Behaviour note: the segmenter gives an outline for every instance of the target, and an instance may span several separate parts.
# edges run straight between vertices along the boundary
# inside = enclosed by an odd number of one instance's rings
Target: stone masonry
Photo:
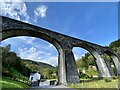
[[[76,65],[74,56],[72,51],[73,47],[80,47],[85,49],[91,53],[94,57],[95,59],[96,65],[99,75],[99,77],[109,77],[114,76],[114,72],[111,69],[109,62],[107,62],[104,56],[104,53],[106,53],[112,58],[114,62],[119,75],[120,75],[120,68],[119,70],[120,61],[118,58],[117,54],[110,49],[103,46],[98,45],[87,41],[81,40],[76,38],[61,34],[57,32],[54,32],[54,31],[39,27],[26,23],[5,17],[1,16],[0,19],[0,25],[2,28],[2,30],[0,30],[0,35],[2,35],[2,38],[1,36],[0,41],[4,40],[8,38],[20,36],[27,36],[36,37],[44,40],[47,41],[55,46],[58,51],[59,56],[58,57],[58,81],[60,85],[67,85],[67,83],[76,83],[80,81],[79,76],[77,71],[77,67]]]

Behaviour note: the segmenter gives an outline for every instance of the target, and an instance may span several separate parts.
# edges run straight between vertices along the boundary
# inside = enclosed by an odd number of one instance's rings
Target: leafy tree
[[[58,66],[56,66],[54,70],[56,75],[58,75]]]
[[[6,76],[13,77],[12,74],[11,70],[12,68],[18,71],[22,74],[26,76],[28,76],[28,72],[30,75],[30,70],[21,63],[21,58],[17,56],[18,55],[14,52],[11,52],[10,49],[10,45],[5,46],[7,47],[1,47],[0,45],[0,49],[2,49],[2,68],[3,68],[2,72],[3,76]]]
[[[113,42],[112,41],[109,45],[110,48],[119,47],[120,47],[120,39],[118,40],[117,40]]]
[[[91,55],[88,56],[88,61],[89,65],[95,66],[95,61],[93,56]]]
[[[9,52],[10,51],[11,45],[9,44],[4,48]]]
[[[89,70],[89,66],[92,65],[90,66],[95,66],[95,62],[94,58],[90,53],[86,53],[82,58],[76,61],[77,66],[79,70],[80,73],[83,69]],[[106,47],[109,47],[115,51],[120,55],[120,39],[115,41],[114,41],[109,44],[110,45]],[[109,59],[110,64],[113,65],[113,61],[106,53],[105,56],[108,61]],[[115,71],[115,70],[114,69],[114,71]],[[95,73],[95,72],[94,71],[94,73]]]

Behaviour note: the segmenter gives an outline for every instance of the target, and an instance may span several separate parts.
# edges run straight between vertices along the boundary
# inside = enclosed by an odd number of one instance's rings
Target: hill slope
[[[42,62],[38,62],[30,60],[22,59],[23,64],[29,68],[31,68],[31,69],[35,67],[38,67],[38,69],[49,69],[47,68],[51,69],[55,69],[54,68],[53,66]],[[34,67],[31,67],[32,66]]]
[[[54,67],[51,65],[45,63],[39,62],[28,60],[22,60],[22,62],[26,67],[30,69],[31,72],[39,72],[42,76],[42,78],[46,79],[50,78],[48,79],[52,78],[56,78],[57,76],[54,77],[53,74],[57,73],[55,71],[55,67]]]

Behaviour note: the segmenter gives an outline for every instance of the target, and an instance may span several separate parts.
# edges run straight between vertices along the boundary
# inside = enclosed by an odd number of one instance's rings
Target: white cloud
[[[58,62],[57,58],[58,60],[57,52],[58,54],[58,52],[56,48],[51,44],[46,42],[43,39],[43,41],[38,39],[34,37],[27,37],[23,36],[21,37],[17,37],[5,40],[4,43],[5,41],[7,46],[7,44],[11,44],[13,48],[14,47],[19,47],[16,51],[16,52],[20,57],[24,59],[28,59],[36,61],[38,61],[50,64],[54,66],[56,66]],[[80,59],[87,51],[83,49],[79,48],[73,48],[73,52],[74,54],[75,60]]]
[[[34,21],[37,22],[38,17],[44,18],[45,16],[46,18],[46,14],[48,7],[44,5],[42,5],[40,6],[34,10],[34,13],[35,17]]]
[[[49,44],[50,49],[51,47],[55,47],[51,44]]]
[[[41,62],[47,63],[51,65],[56,66],[58,65],[58,56],[52,56],[50,57],[46,60],[47,59],[39,60]]]
[[[78,60],[79,58],[75,53],[74,56],[75,60]]]
[[[79,47],[74,47],[72,51],[73,51],[75,59],[76,60],[80,59],[86,52],[87,54],[87,51],[86,50]]]
[[[24,59],[37,60],[41,58],[39,57],[45,53],[42,52],[37,50],[37,48],[33,47],[29,48],[19,48],[18,51],[20,57]]]
[[[33,41],[37,39],[34,37],[29,37],[23,36],[21,37],[16,37],[17,39],[22,40],[26,43],[29,44],[34,44]]]
[[[37,61],[47,63],[51,65],[56,66],[58,62],[58,58],[55,54],[55,56],[53,56],[48,52],[42,51],[39,49],[38,51],[38,49],[34,47],[28,48],[24,47],[26,48],[18,48],[18,52],[19,54],[18,55],[23,59],[28,59],[33,60],[39,62]]]
[[[17,51],[16,49],[18,55],[22,58],[24,59],[28,59],[32,60],[39,61],[50,64],[56,66],[57,64],[57,57],[56,55],[52,55],[53,52],[52,51],[48,52],[48,50],[51,50],[51,48],[50,47],[52,47],[51,43],[49,48],[49,45],[49,44],[47,44],[48,48],[46,48],[46,45],[39,43],[35,42],[36,38],[32,37],[27,37],[21,36],[23,37],[14,37],[14,39],[8,39],[3,42],[4,43],[14,45],[16,47],[20,46],[19,47]],[[47,6],[43,5],[40,6],[33,11],[34,13],[34,17],[30,17],[28,14],[26,3],[21,0],[0,0],[0,15],[9,17],[15,19],[26,22],[29,22],[30,23],[31,18],[35,18],[36,23],[38,18],[39,17],[43,18],[46,17],[46,12],[48,8]],[[27,45],[28,43],[28,46],[26,46],[23,48],[24,45]],[[30,47],[31,45],[31,49]],[[53,48],[52,49],[53,50]]]
[[[0,0],[0,15],[9,17],[15,19],[19,20],[24,22],[31,23],[31,20],[33,25],[35,21],[36,24],[37,22],[37,20],[40,16],[42,18],[46,17],[46,13],[48,8],[46,5],[41,5],[37,8],[34,10],[33,11],[33,15],[34,13],[33,17],[31,17],[28,15],[28,11],[27,6],[25,2],[22,1],[24,0]]]
[[[21,0],[0,0],[0,15],[9,17],[15,19],[20,20],[25,22],[29,22],[29,18],[30,18],[27,12],[27,7],[25,3]]]

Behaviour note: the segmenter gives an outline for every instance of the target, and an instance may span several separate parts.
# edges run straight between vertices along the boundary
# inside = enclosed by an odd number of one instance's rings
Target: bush
[[[104,81],[107,82],[111,82],[111,78],[105,78]]]
[[[116,79],[118,78],[115,76],[111,78]]]
[[[90,76],[86,74],[82,73],[80,73],[79,77],[82,78],[86,78],[86,79],[90,78]]]

